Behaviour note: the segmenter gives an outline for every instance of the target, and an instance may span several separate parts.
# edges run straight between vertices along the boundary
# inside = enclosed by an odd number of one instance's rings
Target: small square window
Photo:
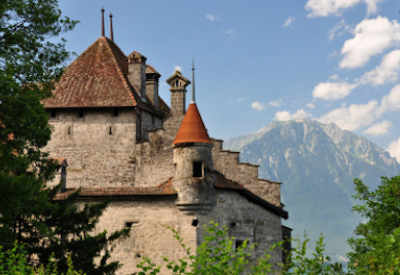
[[[203,163],[200,161],[194,161],[193,164],[193,177],[203,177]]]
[[[83,118],[84,116],[84,111],[83,110],[79,110],[78,112],[78,116],[79,118]]]

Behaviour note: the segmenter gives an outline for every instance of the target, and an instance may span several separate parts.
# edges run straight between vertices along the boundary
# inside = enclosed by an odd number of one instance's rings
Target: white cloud
[[[400,110],[400,84],[397,85],[391,89],[390,93],[382,98],[381,104],[378,111],[378,114],[381,115],[386,112],[391,111],[395,111]]]
[[[285,21],[282,26],[282,27],[286,28],[289,27],[293,22],[294,24],[295,18],[296,17],[291,16],[289,16]]]
[[[367,6],[367,15],[373,14],[377,12],[377,4],[384,0],[308,0],[305,7],[306,10],[309,11],[308,17],[322,17],[332,15],[340,15],[343,10],[350,8],[360,3],[365,3]]]
[[[205,19],[208,21],[213,22],[217,21],[217,16],[209,13],[205,14]]]
[[[339,78],[338,74],[334,74],[328,77],[330,78],[328,79],[333,80],[338,80]]]
[[[321,82],[314,87],[313,92],[313,97],[325,100],[334,100],[341,99],[349,95],[354,88],[357,87],[357,84],[352,84],[345,82]]]
[[[227,31],[226,29],[224,33],[228,36],[232,36],[237,32],[233,29],[227,29]]]
[[[262,105],[262,103],[258,101],[255,101],[251,103],[251,108],[255,110],[260,111],[264,110],[265,107],[263,103]]]
[[[291,114],[290,112],[286,111],[280,111],[276,113],[275,114],[274,119],[279,121],[296,120],[302,120],[311,117],[311,115],[303,110],[304,109],[300,109],[295,112],[296,113]]]
[[[380,64],[375,69],[364,74],[361,78],[361,83],[364,84],[380,85],[384,84],[388,81],[392,82],[397,81],[400,68],[400,50],[394,50],[384,56]]]
[[[280,107],[282,104],[282,100],[278,99],[280,100],[274,100],[269,102],[268,105],[272,106],[273,107]]]
[[[400,111],[400,84],[399,84],[392,88],[388,95],[384,96],[379,105],[376,100],[369,101],[367,104],[353,104],[347,107],[345,105],[339,108],[333,110],[317,119],[324,123],[335,123],[343,129],[353,131],[364,127],[368,127],[378,119],[381,118],[384,113],[392,111]],[[380,126],[380,128],[389,127],[385,124]],[[372,129],[368,129],[365,131],[373,131]],[[379,128],[377,125],[374,130]]]
[[[365,1],[367,5],[367,12],[370,16],[370,14],[375,14],[377,11],[377,5],[378,3],[384,1],[382,0],[365,0]]]
[[[386,134],[391,127],[392,125],[393,124],[389,121],[381,121],[383,122],[377,123],[375,124],[370,127],[364,131],[364,133],[373,136],[378,136]]]
[[[320,17],[332,15],[340,15],[341,11],[348,8],[352,7],[361,2],[361,0],[308,0],[308,1],[305,6],[305,9],[309,12],[307,16],[310,17]]]
[[[374,122],[377,118],[378,102],[374,100],[364,104],[353,104],[348,107],[344,106],[336,109],[322,116],[319,120],[323,123],[335,123],[343,129],[352,131],[369,125]]]
[[[396,20],[390,21],[385,17],[378,16],[377,18],[371,19],[365,19],[358,24],[353,31],[354,37],[345,41],[341,51],[343,58],[339,64],[341,68],[354,68],[362,66],[369,61],[371,57],[381,53],[386,49],[394,45],[394,43],[400,40],[400,26]]]
[[[390,144],[387,149],[387,150],[390,154],[392,157],[396,158],[399,163],[400,161],[400,138],[390,143]]]
[[[335,39],[335,38],[343,35],[343,34],[351,32],[351,30],[352,30],[350,26],[346,24],[344,19],[343,19],[333,27],[329,32],[329,39],[331,40]]]
[[[305,106],[310,109],[314,109],[316,107],[314,103],[310,102],[312,103],[309,103]]]

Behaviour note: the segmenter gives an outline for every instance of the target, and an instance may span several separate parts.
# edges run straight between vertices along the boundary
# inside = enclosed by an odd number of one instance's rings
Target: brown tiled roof
[[[172,184],[172,180],[170,178],[168,181],[158,186],[152,187],[119,187],[97,188],[82,188],[79,190],[78,197],[91,197],[89,198],[98,197],[118,197],[141,196],[163,196],[176,195],[177,193]],[[56,195],[55,200],[63,200],[67,198],[79,189],[67,189],[66,192],[59,193]]]
[[[127,58],[114,42],[105,37],[100,37],[70,65],[66,69],[53,92],[53,96],[43,101],[44,107],[49,108],[98,107],[133,107],[137,105],[138,100],[135,96],[135,91],[126,78],[126,74],[128,69],[128,63]]]
[[[212,143],[209,137],[196,104],[192,102],[189,106],[187,111],[183,119],[179,129],[173,142],[173,144],[192,143]]]

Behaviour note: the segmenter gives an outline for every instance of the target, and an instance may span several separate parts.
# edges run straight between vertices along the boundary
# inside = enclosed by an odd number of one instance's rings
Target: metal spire
[[[194,60],[192,60],[192,98],[191,103],[195,103],[195,69]]]
[[[105,11],[103,7],[101,10],[101,34],[104,38],[105,34],[104,21],[104,11]]]
[[[110,12],[109,18],[110,16],[110,37],[111,41],[114,41],[113,30],[112,17],[113,17],[111,13]]]

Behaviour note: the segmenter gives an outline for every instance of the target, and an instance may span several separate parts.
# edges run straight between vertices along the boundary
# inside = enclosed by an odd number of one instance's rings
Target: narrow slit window
[[[193,177],[203,177],[203,163],[200,161],[194,161],[193,164]]]
[[[67,130],[67,134],[70,135],[72,135],[72,128],[70,125]]]
[[[111,126],[108,128],[108,133],[109,135],[113,135],[113,130]]]

